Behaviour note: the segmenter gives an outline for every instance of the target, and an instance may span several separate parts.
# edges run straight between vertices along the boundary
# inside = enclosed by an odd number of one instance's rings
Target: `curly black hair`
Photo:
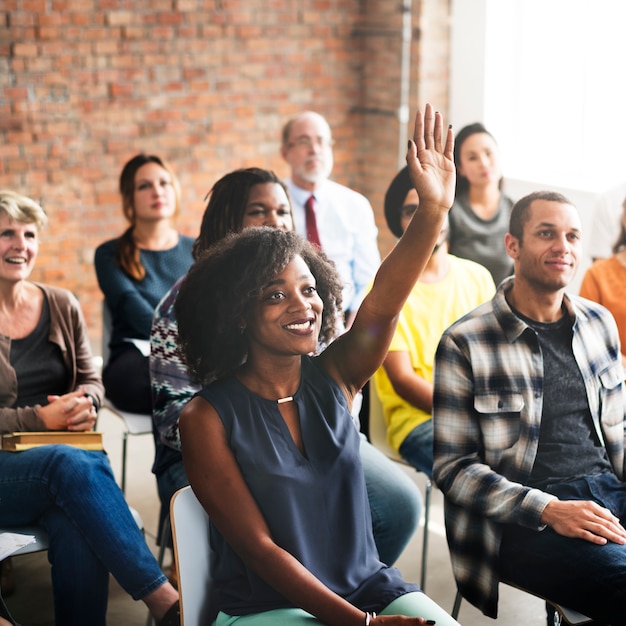
[[[264,286],[274,278],[298,255],[304,260],[316,280],[317,291],[323,303],[322,323],[318,343],[322,346],[327,345],[335,335],[342,304],[342,282],[334,264],[326,255],[297,234],[269,227],[251,227],[237,234],[231,234],[211,246],[192,266],[182,284],[175,305],[175,314],[178,325],[178,343],[190,375],[197,384],[206,385],[218,378],[230,375],[246,360],[248,348],[246,335],[241,329],[242,322],[255,306]]]

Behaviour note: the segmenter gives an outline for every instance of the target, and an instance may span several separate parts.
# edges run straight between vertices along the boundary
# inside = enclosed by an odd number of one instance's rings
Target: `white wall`
[[[503,69],[499,64],[504,57],[506,48],[513,52],[524,36],[514,29],[523,16],[528,21],[529,0],[452,0],[450,95],[449,119],[457,131],[468,123],[480,121],[493,133],[500,147],[507,194],[515,200],[530,192],[542,189],[550,189],[561,192],[578,207],[583,224],[583,239],[591,233],[594,204],[599,194],[619,183],[620,160],[623,159],[624,178],[626,179],[626,156],[621,155],[626,136],[620,137],[607,119],[596,120],[595,133],[614,133],[615,155],[607,155],[598,151],[588,156],[581,169],[584,175],[572,171],[564,173],[557,149],[553,148],[550,135],[545,129],[547,123],[544,118],[537,122],[537,138],[531,142],[544,158],[546,151],[553,150],[553,155],[547,154],[546,165],[531,174],[534,156],[532,150],[521,159],[519,146],[514,139],[520,128],[511,128],[525,111],[510,112],[518,105],[511,96],[516,86],[512,82],[516,63],[514,55],[506,57],[508,65]],[[558,115],[550,122],[561,135],[576,140],[577,129],[569,109],[563,117],[563,128],[557,125],[562,121]],[[578,274],[571,286],[571,291],[578,291],[584,271],[590,263],[590,256],[585,252]],[[619,0],[600,0],[588,6],[621,9],[623,5]],[[550,45],[556,50],[559,46],[559,34],[556,28]],[[535,95],[538,100],[551,98],[544,88]],[[581,11],[586,9],[586,0],[577,0],[576,8]],[[617,85],[624,83],[617,72],[614,77]],[[568,15],[562,15],[563,29],[567,26]],[[575,92],[585,92],[584,86],[578,85]],[[616,67],[625,67],[626,58],[622,60]],[[612,58],[606,61],[614,64],[618,59]],[[581,45],[593,45],[582,39]],[[549,172],[551,162],[556,166]],[[503,10],[505,1],[508,12]],[[626,92],[622,101],[626,104]]]

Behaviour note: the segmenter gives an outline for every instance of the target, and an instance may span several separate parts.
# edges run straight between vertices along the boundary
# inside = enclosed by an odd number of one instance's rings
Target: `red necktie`
[[[307,239],[316,246],[321,249],[321,245],[316,222],[316,216],[314,207],[315,203],[315,198],[312,194],[308,199],[305,204],[306,230]]]

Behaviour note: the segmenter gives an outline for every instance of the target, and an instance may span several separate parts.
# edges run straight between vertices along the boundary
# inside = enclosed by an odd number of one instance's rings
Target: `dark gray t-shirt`
[[[567,314],[554,323],[540,323],[515,313],[536,331],[542,353],[544,368],[543,408],[538,450],[530,479],[530,486],[543,488],[552,483],[561,482],[612,471],[605,449],[601,444],[594,428],[581,373],[576,363],[572,348],[572,324]]]
[[[48,404],[47,395],[63,395],[69,391],[70,377],[59,346],[49,340],[50,326],[50,307],[46,296],[44,296],[42,314],[36,328],[26,338],[11,340],[10,361],[15,371],[18,384],[18,394],[13,408]]]

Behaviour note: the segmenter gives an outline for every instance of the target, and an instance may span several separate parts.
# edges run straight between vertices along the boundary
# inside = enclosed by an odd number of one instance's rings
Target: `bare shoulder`
[[[196,434],[201,430],[210,430],[217,423],[222,424],[214,407],[205,399],[200,396],[194,396],[187,404],[180,413],[179,422],[179,427],[182,439],[190,431]]]

